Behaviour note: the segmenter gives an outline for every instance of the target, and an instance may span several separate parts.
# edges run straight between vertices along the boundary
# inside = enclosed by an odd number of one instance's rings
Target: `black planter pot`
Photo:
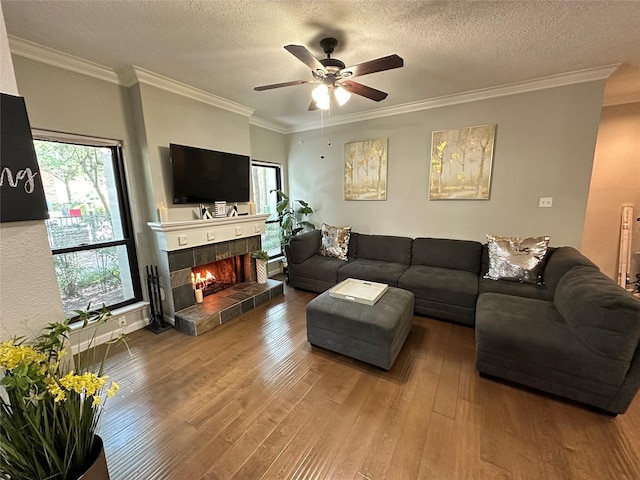
[[[96,435],[96,445],[94,450],[95,454],[90,465],[87,465],[86,471],[79,476],[78,480],[110,480],[102,439]]]

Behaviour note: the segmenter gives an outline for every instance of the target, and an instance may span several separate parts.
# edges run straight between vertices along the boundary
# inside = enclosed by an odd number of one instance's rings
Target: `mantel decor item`
[[[486,125],[439,131],[433,131],[432,136],[432,144],[430,164],[429,200],[489,200],[490,184],[495,138],[496,124]]]
[[[251,252],[250,256],[256,260],[256,271],[257,281],[259,284],[263,284],[267,283],[268,275],[268,263],[269,257],[268,252],[262,250],[259,250]]]
[[[214,204],[214,212],[215,218],[222,218],[227,217],[226,205],[226,201],[216,201]]]
[[[353,142],[345,144],[344,159],[344,200],[386,200],[387,192],[387,146],[388,142],[386,138],[382,139]]]
[[[98,327],[106,323],[111,315],[106,308],[92,312],[87,307],[87,311],[76,311],[82,323],[82,331],[88,328],[88,348],[71,359],[66,357],[69,348],[68,340],[71,329],[68,320],[50,323],[36,339],[27,342],[16,338],[0,343],[0,367],[5,374],[0,383],[5,391],[0,397],[0,449],[2,453],[0,464],[0,478],[15,480],[73,480],[90,478],[109,479],[101,440],[96,432],[103,408],[104,399],[114,395],[120,387],[105,375],[104,368],[110,346],[124,340],[122,334],[100,349],[100,354],[96,349],[95,340]]]

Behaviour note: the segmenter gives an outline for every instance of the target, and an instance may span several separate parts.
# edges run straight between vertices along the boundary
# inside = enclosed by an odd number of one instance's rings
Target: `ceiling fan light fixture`
[[[315,102],[318,103],[326,101],[328,104],[329,98],[329,90],[326,84],[321,84],[312,91],[312,97]]]
[[[351,97],[351,93],[347,91],[344,87],[340,86],[334,90],[334,95],[339,106],[342,106],[348,102]]]
[[[328,58],[317,59],[305,46],[291,44],[283,46],[285,49],[309,68],[314,80],[298,80],[254,87],[255,91],[260,91],[309,83],[320,84],[312,93],[312,102],[307,110],[329,109],[332,103],[341,106],[345,105],[353,94],[378,102],[388,97],[387,93],[350,80],[344,83],[346,88],[342,87],[341,83],[346,79],[399,68],[404,66],[404,60],[396,54],[389,55],[348,67],[340,60],[330,57],[338,42],[334,37],[321,39],[320,44]]]
[[[316,105],[319,109],[324,110],[328,110],[330,107],[330,97],[327,93],[327,95],[317,100],[316,101]]]

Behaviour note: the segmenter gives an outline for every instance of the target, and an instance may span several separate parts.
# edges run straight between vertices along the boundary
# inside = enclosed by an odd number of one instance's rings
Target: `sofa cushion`
[[[546,255],[549,240],[549,236],[527,237],[512,237],[498,236],[487,234],[489,258],[489,268],[485,278],[493,280],[508,280],[541,285],[543,283],[542,276],[544,265],[543,261]]]
[[[337,258],[346,262],[351,232],[351,226],[333,226],[323,223],[321,230],[321,239],[320,254],[324,256]]]
[[[499,280],[492,280],[483,278],[479,278],[479,294],[486,293],[499,293],[530,298],[545,300],[553,300],[553,292],[549,289],[547,285],[539,285]]]
[[[434,238],[417,238],[413,241],[412,256],[412,265],[425,265],[466,271],[478,275],[480,271],[482,244],[474,241],[442,239]]]
[[[379,235],[372,235],[360,234],[357,238],[357,249],[356,254],[358,259],[378,260],[388,262],[393,262],[408,265],[411,263],[412,239],[407,237],[403,237]]]
[[[474,307],[478,296],[478,275],[466,271],[422,265],[411,265],[398,280],[398,287],[414,292],[415,298],[437,301],[443,303],[468,307]]]
[[[351,231],[350,238],[347,255],[348,259],[349,260],[353,260],[357,258],[357,249],[358,239],[360,234],[356,232]]]
[[[301,263],[318,253],[320,247],[321,235],[320,230],[313,230],[311,231],[299,234],[291,238],[287,246],[286,250],[289,255],[287,255],[288,263]]]
[[[325,282],[329,282],[334,284],[338,282],[338,273],[339,268],[345,265],[345,262],[336,258],[326,257],[316,254],[299,264],[293,263],[289,263],[288,267],[291,275],[321,280]]]
[[[338,283],[349,278],[353,278],[370,281],[384,283],[394,287],[398,287],[398,280],[408,267],[404,264],[366,259],[359,258],[343,265],[338,271]]]
[[[430,300],[419,298],[415,298],[415,313],[420,315],[447,320],[467,325],[473,327],[475,322],[475,307],[468,307],[441,302],[434,300]]]
[[[588,266],[597,269],[599,268],[586,257],[573,247],[565,246],[556,249],[549,254],[543,274],[544,281],[554,293],[559,281],[565,273],[574,267],[579,265]]]
[[[570,270],[560,279],[555,293],[554,302],[559,312],[573,329],[582,343],[599,355],[630,362],[638,345],[640,338],[640,301],[617,285],[601,272],[589,266],[578,266]]]
[[[528,385],[527,377],[541,378],[588,391],[600,392],[602,383],[619,387],[624,379],[628,368],[628,362],[603,356],[594,351],[577,336],[578,330],[566,322],[554,306],[553,302],[486,292],[479,297],[476,309],[476,341],[479,360],[489,356],[504,365],[511,364],[511,379]]]

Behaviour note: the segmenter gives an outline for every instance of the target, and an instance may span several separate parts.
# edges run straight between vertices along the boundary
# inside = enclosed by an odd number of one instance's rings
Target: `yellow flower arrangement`
[[[96,359],[95,338],[98,326],[106,322],[111,315],[107,308],[92,313],[88,307],[86,311],[77,311],[83,327],[94,327],[88,349],[74,357],[72,362],[60,362],[67,354],[66,346],[71,328],[68,320],[49,324],[38,338],[30,344],[19,339],[8,340],[0,343],[0,369],[5,373],[0,383],[4,390],[4,395],[0,395],[0,478],[15,480],[58,479],[62,480],[78,478],[96,450],[96,431],[105,398],[112,398],[120,387],[102,372],[111,344],[123,340],[122,335],[109,342],[101,360]],[[74,364],[73,370],[65,371],[64,365],[69,366]]]

